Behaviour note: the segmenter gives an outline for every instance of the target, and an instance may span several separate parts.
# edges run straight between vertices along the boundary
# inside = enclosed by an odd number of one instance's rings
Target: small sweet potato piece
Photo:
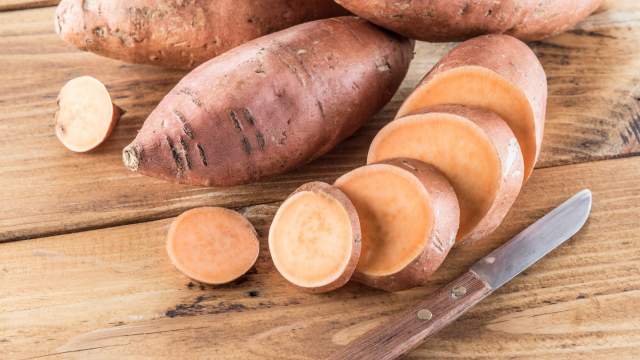
[[[188,277],[199,282],[210,284],[224,284],[235,280],[246,273],[256,262],[259,252],[259,243],[256,232],[251,223],[239,213],[228,209],[213,207],[204,207],[189,210],[177,217],[171,225],[168,233],[167,250],[170,260],[177,269]]]
[[[414,39],[433,42],[462,41],[478,35],[506,33],[526,41],[543,39],[569,29],[585,18],[599,7],[603,0],[432,0],[393,1],[385,0],[335,0],[340,4],[357,15],[395,32]]]
[[[445,177],[434,167],[413,159],[392,159],[384,162],[368,165],[354,170],[338,178],[335,183],[352,201],[357,211],[361,226],[362,236],[362,251],[354,278],[358,282],[377,288],[389,291],[396,291],[422,285],[426,282],[431,274],[437,270],[454,243],[459,223],[459,208],[455,192]]]
[[[349,14],[331,0],[227,0],[205,1],[149,0],[61,0],[57,8],[55,22],[55,30],[62,39],[80,49],[128,62],[157,65],[174,68],[190,69],[241,44],[267,34],[309,21]]]
[[[125,166],[146,175],[191,185],[227,186],[250,182],[287,171],[319,157],[352,134],[389,101],[405,76],[412,56],[413,43],[355,17],[342,17],[306,23],[251,41],[205,63],[183,78],[148,117],[136,138],[122,153]]]
[[[451,183],[458,197],[460,208],[460,226],[455,244],[470,243],[485,237],[499,226],[518,195],[523,183],[523,159],[515,136],[503,119],[491,112],[482,109],[455,105],[440,105],[428,109],[424,109],[391,122],[382,129],[374,139],[369,150],[368,162],[373,163],[392,158],[403,157],[414,158],[433,165],[445,174]]]
[[[312,182],[299,187],[279,208],[273,220],[269,233],[269,247],[271,256],[276,268],[285,279],[298,287],[310,292],[317,293],[330,291],[343,286],[351,277],[359,260],[361,245],[360,225],[356,211],[352,203],[339,189],[322,182]]]
[[[65,147],[74,152],[87,152],[102,144],[110,135],[122,114],[122,110],[113,104],[110,96],[105,86],[95,78],[88,76],[83,76],[71,80],[62,87],[57,99],[58,109],[55,115],[55,134]]]
[[[547,82],[545,73],[538,59],[528,46],[515,38],[505,35],[486,35],[463,42],[453,49],[429,72],[398,110],[397,119],[422,108],[442,104],[454,104],[481,107],[496,113],[505,120],[515,134],[522,151],[525,167],[525,180],[530,176],[540,152],[543,136],[547,98]]]

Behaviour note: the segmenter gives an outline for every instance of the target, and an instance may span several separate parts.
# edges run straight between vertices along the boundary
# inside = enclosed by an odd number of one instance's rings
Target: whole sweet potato
[[[62,39],[81,49],[105,56],[130,62],[152,64],[175,68],[191,68],[247,41],[303,22],[347,14],[347,12],[331,0],[219,0],[215,1],[191,0],[61,0],[56,13],[56,31]]]
[[[357,17],[339,17],[302,24],[249,42],[203,64],[182,79],[149,116],[135,140],[123,150],[123,161],[128,168],[151,176],[188,184],[224,186],[249,182],[289,170],[319,157],[350,135],[389,101],[406,74],[413,52],[413,42],[377,27]]]
[[[543,39],[569,29],[585,18],[600,6],[603,0],[432,0],[405,0],[399,1],[377,0],[337,0],[335,1],[359,16],[405,36],[420,40],[436,42],[461,41],[479,35],[505,33],[526,41]]]

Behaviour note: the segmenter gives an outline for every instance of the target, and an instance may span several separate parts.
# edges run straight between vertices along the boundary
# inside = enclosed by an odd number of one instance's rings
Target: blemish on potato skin
[[[241,131],[243,130],[239,118],[237,114],[234,110],[229,110],[229,116],[233,123],[235,128]]]
[[[242,146],[244,151],[247,155],[251,155],[252,151],[252,147],[247,138],[243,136],[242,139]]]
[[[249,109],[247,108],[243,108],[242,110],[245,118],[247,121],[251,126],[255,126],[256,122],[256,121],[253,115]]]
[[[264,136],[259,132],[256,133],[256,138],[258,145],[261,150],[264,150],[266,146],[266,144]]]
[[[195,145],[197,146],[202,164],[206,167],[208,166],[208,162],[207,159],[203,145],[199,144]]]
[[[172,157],[176,166],[177,174],[175,175],[180,175],[180,174],[183,170],[183,166],[182,161],[176,148],[175,147],[173,142],[170,137],[166,136],[165,139],[170,151]]]
[[[191,161],[188,150],[188,144],[185,140],[184,138],[180,137],[180,142],[183,152],[184,157],[186,162],[186,166],[189,170],[192,168]]]

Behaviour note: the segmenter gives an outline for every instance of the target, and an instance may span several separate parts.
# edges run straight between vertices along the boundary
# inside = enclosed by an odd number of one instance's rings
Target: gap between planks
[[[0,241],[0,244],[13,242],[17,241],[32,240],[62,235],[66,235],[96,230],[106,229],[138,224],[174,218],[184,211],[188,210],[189,208],[175,211],[168,211],[164,213],[151,214],[142,218],[134,218],[126,219],[121,221],[107,222],[100,224],[79,227],[71,229],[65,229],[39,233],[34,236],[20,236]],[[544,169],[558,168],[576,166],[583,166],[591,164],[596,164],[601,162],[621,160],[640,156],[640,152],[634,152],[636,153],[622,154],[601,159],[597,159],[587,162],[571,164],[555,165],[536,167],[534,172]],[[241,212],[244,210],[257,206],[274,206],[280,204],[284,199],[280,200],[263,202],[248,203],[242,206],[226,207],[226,208]],[[205,203],[199,206],[212,206]]]

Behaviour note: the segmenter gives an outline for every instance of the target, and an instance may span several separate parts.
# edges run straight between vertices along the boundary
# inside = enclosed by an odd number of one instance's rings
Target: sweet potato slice
[[[361,242],[360,225],[356,211],[350,200],[337,188],[322,182],[312,182],[299,187],[278,209],[269,231],[269,249],[275,266],[285,279],[304,290],[317,293],[330,291],[342,286],[351,278],[360,256]]]
[[[239,213],[228,209],[213,207],[204,207],[189,210],[178,216],[171,225],[168,233],[167,250],[170,260],[178,270],[191,279],[208,284],[224,284],[235,280],[246,273],[256,262],[259,252],[259,243],[256,232],[251,223]]]
[[[74,152],[87,152],[97,147],[108,138],[118,121],[122,113],[121,109],[112,103],[111,97],[106,88],[99,80],[89,76],[83,76],[71,80],[62,87],[57,100],[58,109],[55,115],[55,134],[65,147]]]
[[[406,289],[424,284],[429,277],[441,264],[454,242],[459,222],[459,208],[455,193],[448,181],[437,169],[420,161],[409,159],[394,159],[358,168],[338,178],[335,183],[351,200],[355,206],[360,220],[362,232],[362,253],[353,279],[367,285],[389,291],[396,291]]]
[[[460,44],[450,52],[429,72],[398,110],[397,118],[402,117],[419,109],[440,104],[455,104],[482,107],[494,112],[504,119],[514,132],[522,151],[525,167],[525,180],[529,177],[539,156],[543,135],[547,96],[547,81],[543,68],[535,55],[527,45],[512,37],[504,35],[488,35],[475,38]]]
[[[500,224],[518,195],[523,183],[523,159],[516,139],[509,127],[499,116],[486,110],[456,105],[440,105],[393,121],[384,127],[373,140],[368,155],[368,162],[373,163],[388,159],[400,157],[414,158],[433,165],[445,174],[455,189],[460,205],[460,226],[456,239],[457,244],[472,242],[483,238],[494,230]]]

